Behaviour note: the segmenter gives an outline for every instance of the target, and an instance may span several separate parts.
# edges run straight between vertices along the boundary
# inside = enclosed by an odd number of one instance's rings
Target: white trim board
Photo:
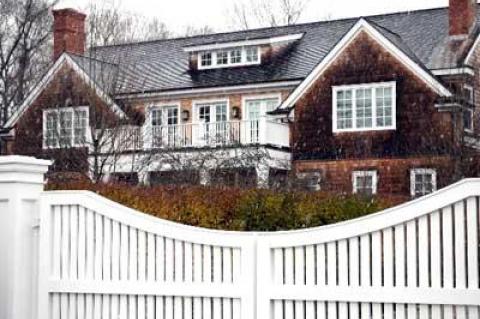
[[[259,91],[267,89],[291,89],[299,85],[303,81],[297,80],[290,81],[268,82],[262,83],[219,87],[183,89],[161,92],[133,94],[119,94],[118,99],[135,99],[154,98],[158,97],[162,98],[179,98],[203,95],[208,95],[229,94],[233,92],[238,93],[245,92],[255,94],[251,91]]]
[[[51,67],[38,84],[34,88],[5,125],[5,127],[13,127],[29,107],[50,83],[65,64],[69,65],[80,77],[86,84],[92,87],[100,98],[108,105],[112,106],[114,112],[123,117],[126,116],[122,109],[109,97],[107,93],[102,90],[98,85],[67,53],[63,53]]]
[[[281,36],[266,38],[247,40],[235,41],[209,44],[193,46],[184,47],[184,52],[194,52],[216,50],[237,47],[247,46],[266,45],[278,43],[289,42],[298,40],[303,39],[304,33],[300,33],[296,34],[289,34]]]
[[[310,89],[315,82],[332,63],[348,46],[356,37],[361,31],[365,31],[370,36],[378,42],[390,53],[412,71],[437,93],[442,96],[449,97],[453,94],[446,88],[434,77],[415,62],[390,41],[386,38],[368,22],[363,18],[358,21],[334,47],[327,55],[314,69],[307,77],[290,95],[281,105],[280,109],[290,108]]]
[[[466,67],[457,68],[453,68],[441,69],[432,70],[432,73],[437,76],[450,75],[469,75],[474,76],[475,74],[474,70],[470,67],[466,66]]]
[[[464,61],[464,64],[467,65],[469,64],[474,52],[476,48],[480,42],[480,33],[476,38],[466,57]]]

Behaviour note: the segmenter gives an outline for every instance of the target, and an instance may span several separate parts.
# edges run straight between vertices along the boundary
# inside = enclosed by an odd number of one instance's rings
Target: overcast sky
[[[148,16],[157,16],[173,31],[181,33],[186,24],[199,27],[206,25],[213,27],[215,31],[225,31],[232,27],[228,17],[233,3],[246,0],[95,0],[100,3],[111,1],[121,1],[121,6],[124,10],[139,13]],[[447,6],[449,0],[334,0],[310,0],[300,22],[318,21],[326,17],[337,18],[363,16],[375,14]],[[58,7],[62,8],[67,7],[82,9],[92,0],[61,0]]]

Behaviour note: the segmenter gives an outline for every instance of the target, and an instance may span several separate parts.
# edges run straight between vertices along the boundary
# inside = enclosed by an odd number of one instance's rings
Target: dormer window
[[[260,46],[252,46],[250,47],[246,47],[225,49],[213,51],[206,51],[199,53],[199,69],[206,69],[219,68],[239,66],[260,64]]]
[[[248,63],[256,63],[259,59],[259,54],[258,49],[254,47],[254,48],[251,47],[246,49],[246,59]]]
[[[242,50],[238,49],[237,49],[230,51],[230,63],[235,64],[241,63],[242,61]]]
[[[208,67],[212,65],[212,53],[209,52],[205,52],[201,54],[200,59],[200,63],[202,67]]]
[[[278,45],[287,45],[303,38],[304,33],[299,33],[295,34],[288,34],[271,37],[261,38],[245,38],[232,41],[220,42],[201,43],[184,47],[184,51],[190,54],[190,63],[196,63],[198,70],[207,69],[232,67],[250,65],[256,65],[261,64],[261,52],[262,48],[271,48]],[[189,64],[193,66],[195,69],[195,65]]]
[[[228,58],[229,56],[227,51],[220,51],[216,53],[217,61],[217,65],[224,65],[228,64]]]

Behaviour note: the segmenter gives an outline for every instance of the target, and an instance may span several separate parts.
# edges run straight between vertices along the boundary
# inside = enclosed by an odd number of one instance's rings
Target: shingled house
[[[4,152],[55,158],[55,170],[62,171],[100,169],[104,179],[122,179],[153,184],[177,182],[196,183],[258,184],[262,186],[286,183],[286,175],[295,175],[311,189],[333,190],[343,192],[422,195],[464,177],[477,175],[477,154],[480,147],[480,120],[477,103],[480,85],[478,71],[480,54],[477,3],[472,0],[451,0],[448,8],[433,9],[219,34],[134,43],[85,49],[84,15],[69,9],[54,11],[54,64],[8,122],[3,136]]]

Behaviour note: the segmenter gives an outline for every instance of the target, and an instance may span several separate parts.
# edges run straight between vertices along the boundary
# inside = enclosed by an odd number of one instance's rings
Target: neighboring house
[[[290,170],[310,188],[345,192],[394,194],[419,196],[451,183],[459,178],[477,175],[480,123],[477,104],[479,89],[479,28],[477,24],[477,4],[472,0],[450,0],[449,8],[434,9],[237,32],[91,48],[85,53],[84,15],[69,9],[55,11],[54,65],[7,124],[10,133],[2,135],[7,144],[5,152],[55,158],[57,171],[84,171],[95,177],[123,179],[154,184],[176,182],[189,183],[223,183],[247,186],[253,179],[260,186],[284,184]]]

